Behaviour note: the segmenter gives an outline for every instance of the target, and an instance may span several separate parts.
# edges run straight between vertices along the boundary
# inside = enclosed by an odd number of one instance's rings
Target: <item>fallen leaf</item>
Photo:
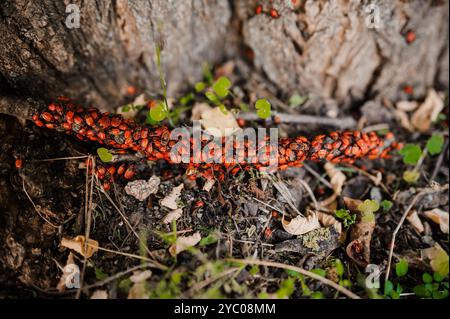
[[[337,197],[341,195],[343,186],[347,178],[345,174],[340,170],[336,169],[336,168],[332,163],[328,162],[327,162],[324,167],[326,172],[330,179],[330,183],[333,189],[334,193],[328,198],[320,202],[320,206],[327,206],[333,202],[334,202]]]
[[[216,137],[233,135],[232,134],[241,129],[238,124],[235,117],[231,112],[227,112],[225,115],[219,107],[215,107],[211,109],[203,111],[201,114],[201,122],[206,132]]]
[[[125,190],[126,194],[134,197],[140,201],[142,201],[149,197],[152,194],[157,193],[160,182],[160,178],[156,176],[152,176],[148,181],[142,180],[137,180],[130,182],[125,186]]]
[[[413,227],[418,234],[420,234],[424,232],[424,226],[420,219],[416,210],[411,210],[406,218],[408,221]]]
[[[131,281],[136,284],[136,283],[140,283],[143,282],[148,279],[152,276],[152,274],[151,270],[146,270],[144,271],[135,271],[131,277],[130,278]]]
[[[421,132],[425,132],[429,130],[431,123],[435,121],[440,113],[444,107],[444,102],[442,97],[434,89],[430,89],[427,96],[425,100],[414,113],[411,118],[411,122],[414,127]]]
[[[395,115],[400,122],[401,126],[406,129],[410,132],[414,132],[415,129],[414,128],[410,121],[408,116],[406,112],[402,110],[398,109],[397,109],[394,111]]]
[[[446,234],[449,234],[449,213],[438,208],[434,208],[436,209],[429,210],[424,212],[423,214],[428,218],[440,226],[441,231]]]
[[[430,266],[432,267],[433,271],[437,272],[442,276],[447,276],[449,272],[449,257],[445,250],[438,244],[436,242],[435,246],[421,250],[422,259],[429,260],[430,262]]]
[[[62,238],[61,242],[61,246],[73,250],[78,253],[84,257],[89,258],[98,251],[98,242],[92,239],[88,239],[87,243],[84,235],[79,235],[72,239]]]
[[[161,205],[171,209],[174,210],[178,208],[178,204],[176,202],[181,194],[181,190],[184,188],[184,184],[181,184],[176,187],[174,187],[170,193],[165,197],[161,200]]]
[[[366,218],[363,213],[358,210],[354,211],[348,207],[349,210],[358,214],[358,222],[352,226],[350,236],[350,242],[346,248],[347,255],[359,265],[363,267],[367,266],[370,262],[370,245],[373,232],[375,228],[375,218]]]
[[[67,282],[69,277],[72,278],[74,274],[73,271],[76,267],[79,267],[75,264],[73,252],[69,252],[65,267],[63,269],[63,273],[56,287],[57,290],[61,292],[65,291],[67,287]]]
[[[181,252],[189,248],[194,246],[201,241],[201,236],[199,232],[197,232],[190,236],[181,236],[177,237],[175,244],[171,245],[169,248],[169,252],[173,257],[177,255]]]
[[[321,212],[317,211],[319,212],[316,212],[317,217],[320,223],[323,227],[331,226],[335,226],[334,227],[339,234],[343,233],[342,232],[342,224],[333,216],[332,215]]]
[[[307,233],[313,230],[321,227],[318,218],[316,214],[311,214],[306,217],[300,215],[288,221],[285,220],[285,216],[283,214],[282,221],[282,225],[285,231],[293,235],[299,235]]]
[[[214,179],[210,178],[212,179],[207,179],[207,180],[204,185],[203,188],[204,191],[209,192],[210,192],[210,191],[215,183],[215,179]]]
[[[165,224],[169,224],[176,220],[177,220],[182,216],[183,210],[182,211],[181,207],[170,212],[164,217],[163,222]]]
[[[92,294],[90,298],[91,299],[108,299],[108,294],[106,290],[95,290]]]
[[[418,102],[416,101],[408,101],[404,100],[406,101],[400,101],[396,103],[396,108],[402,111],[406,112],[410,112],[414,110],[418,107]]]

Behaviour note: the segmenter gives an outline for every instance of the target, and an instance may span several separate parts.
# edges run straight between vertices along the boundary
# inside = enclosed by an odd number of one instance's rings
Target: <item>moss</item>
[[[330,229],[328,228],[321,228],[314,230],[302,236],[302,244],[306,247],[316,252],[320,250],[320,242],[328,240],[330,237]]]

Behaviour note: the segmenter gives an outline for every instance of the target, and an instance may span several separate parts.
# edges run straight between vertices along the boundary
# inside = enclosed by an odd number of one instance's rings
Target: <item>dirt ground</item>
[[[87,154],[96,155],[97,144],[81,142],[70,136],[36,127],[33,123],[5,115],[0,115],[0,241],[0,298],[40,297],[45,298],[169,298],[174,297],[197,298],[349,298],[326,283],[294,270],[283,269],[277,263],[294,266],[318,274],[362,298],[419,298],[414,288],[423,284],[423,274],[436,272],[421,250],[439,245],[445,252],[448,270],[448,231],[444,233],[440,224],[425,216],[424,212],[437,208],[446,212],[448,228],[448,98],[445,107],[440,118],[425,133],[407,130],[397,115],[395,105],[384,105],[382,112],[350,109],[338,112],[338,117],[353,116],[362,128],[381,123],[389,126],[399,142],[419,145],[423,148],[432,134],[442,134],[445,142],[440,154],[426,156],[416,166],[420,176],[415,184],[406,183],[403,173],[415,166],[405,164],[397,151],[391,159],[359,160],[353,165],[336,165],[335,169],[345,176],[342,191],[330,204],[317,208],[315,201],[319,203],[333,195],[333,182],[322,163],[307,162],[306,166],[278,172],[270,176],[249,172],[217,182],[208,190],[204,190],[205,180],[201,178],[193,181],[187,178],[182,167],[161,162],[138,161],[138,180],[157,176],[161,180],[156,192],[141,202],[125,192],[126,181],[118,180],[106,194],[96,181],[87,177],[84,165]],[[335,217],[335,211],[343,208],[356,212],[344,198],[390,203],[392,207],[383,207],[374,213],[375,227],[369,245],[370,263],[378,266],[382,273],[380,289],[371,289],[364,284],[365,267],[350,257],[346,249],[360,220],[346,228],[340,218],[342,229],[340,234],[331,225],[299,236],[283,228],[282,216],[289,220],[301,212],[318,211]],[[311,137],[334,129],[319,124],[304,125],[258,121],[246,121],[245,126],[279,126],[282,135],[293,136],[304,134]],[[246,102],[252,101],[251,95],[263,95],[264,83],[243,78],[238,67],[230,74],[236,99]],[[88,258],[60,245],[63,238],[70,239],[87,233],[101,248]],[[163,223],[164,218],[172,210],[160,204],[173,188],[183,183],[184,187],[176,202],[183,214],[173,223]],[[69,289],[60,283],[69,258],[81,269],[81,289]],[[181,237],[190,236],[198,232],[202,238],[196,245],[173,256],[168,249]],[[425,189],[427,193],[416,201],[413,209],[423,227],[421,231],[408,220],[400,220],[417,193]],[[392,237],[398,224],[402,223],[395,240],[390,277],[394,292],[387,289],[384,280]],[[176,125],[189,124],[192,108],[199,100],[196,94]],[[290,98],[268,88],[277,101],[286,101]],[[230,259],[260,260],[264,263],[257,265],[237,262]],[[404,275],[398,273],[402,260],[407,262],[408,272]],[[438,291],[448,291],[448,271]],[[320,116],[318,110],[302,110],[300,105],[295,111]],[[273,103],[273,110],[285,111],[286,103]],[[15,163],[18,158],[24,161],[19,169]]]

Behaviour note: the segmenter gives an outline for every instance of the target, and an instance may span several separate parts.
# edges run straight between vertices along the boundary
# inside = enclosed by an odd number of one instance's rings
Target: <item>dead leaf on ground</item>
[[[334,227],[339,234],[343,233],[342,232],[342,224],[333,216],[329,214],[321,212],[316,212],[316,214],[320,223],[323,227],[331,226],[335,226]]]
[[[282,221],[282,225],[285,231],[293,235],[300,235],[304,234],[321,227],[317,215],[313,213],[306,217],[302,216],[298,216],[288,221],[285,220],[285,216],[283,214]]]
[[[425,132],[429,130],[431,123],[435,121],[440,113],[444,107],[444,102],[442,96],[432,89],[430,89],[426,98],[424,102],[420,106],[414,113],[411,118],[411,123],[417,130],[421,132]]]
[[[326,172],[330,179],[330,183],[332,186],[334,192],[333,193],[330,197],[320,202],[320,206],[324,206],[325,207],[329,205],[333,202],[334,202],[337,197],[341,195],[343,186],[347,178],[345,174],[340,170],[336,169],[336,168],[332,163],[328,162],[327,162],[324,167]]]
[[[411,210],[406,218],[408,221],[413,227],[418,234],[420,234],[424,232],[424,226],[418,215],[417,211],[415,210]]]
[[[212,179],[207,179],[207,180],[204,185],[203,188],[204,191],[209,192],[210,192],[210,191],[215,183],[215,179],[214,179],[210,178]]]
[[[72,239],[62,238],[61,242],[61,246],[68,248],[78,253],[84,257],[89,258],[98,251],[98,246],[99,246],[98,242],[92,239],[88,239],[87,243],[84,235],[79,235]]]
[[[169,253],[174,257],[180,253],[181,252],[187,249],[196,245],[201,239],[201,233],[197,232],[190,236],[181,236],[177,237],[175,244],[171,245],[169,248]]]
[[[63,273],[56,287],[57,290],[61,292],[65,291],[67,287],[67,283],[69,276],[73,276],[74,274],[73,269],[74,271],[74,267],[79,267],[75,264],[73,252],[69,252],[65,267],[63,269]]]
[[[449,257],[447,253],[440,245],[436,243],[435,246],[421,250],[421,255],[423,260],[428,260],[433,271],[437,272],[441,275],[444,276],[448,275],[449,271]]]
[[[183,210],[180,208],[177,209],[170,212],[164,217],[163,222],[165,224],[169,224],[176,220],[177,220],[182,216]]]
[[[165,197],[161,200],[161,205],[171,209],[175,211],[178,207],[177,201],[181,194],[182,189],[184,188],[184,184],[182,183],[176,187],[174,187],[170,193]]]
[[[405,101],[400,101],[396,103],[396,108],[399,110],[406,112],[410,112],[414,110],[418,107],[418,102],[416,101],[411,101],[403,100]]]
[[[133,274],[130,278],[130,280],[134,283],[138,283],[143,282],[148,279],[152,276],[152,271],[150,270],[146,270],[144,271],[137,271],[133,272]]]
[[[449,213],[438,208],[434,208],[436,209],[429,210],[424,212],[423,214],[428,218],[440,226],[441,231],[446,234],[449,234]]]
[[[92,294],[90,298],[91,299],[108,299],[108,294],[106,290],[95,290]]]
[[[143,201],[151,195],[157,193],[160,182],[160,178],[156,176],[152,176],[148,181],[142,180],[137,180],[130,182],[125,186],[125,190],[126,194],[134,197],[140,201]]]
[[[367,218],[361,213],[357,207],[361,205],[363,201],[348,198],[344,198],[347,209],[354,213],[358,216],[356,224],[352,225],[350,235],[350,242],[346,248],[347,255],[359,265],[363,267],[367,266],[370,262],[370,246],[372,235],[374,231],[375,227],[375,218]]]
[[[396,109],[394,113],[395,113],[395,115],[400,122],[400,125],[404,128],[410,132],[414,132],[415,131],[414,127],[411,123],[409,118],[406,112],[402,110],[398,109]]]
[[[226,136],[232,135],[232,134],[241,129],[238,124],[233,114],[229,110],[226,115],[219,107],[216,107],[208,109],[204,106],[199,107],[196,111],[194,106],[193,114],[195,109],[196,113],[196,118],[200,113],[200,120],[205,131],[215,137]]]

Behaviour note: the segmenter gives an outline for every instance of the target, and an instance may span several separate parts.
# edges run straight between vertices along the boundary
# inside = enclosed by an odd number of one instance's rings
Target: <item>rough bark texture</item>
[[[307,0],[299,13],[294,12],[279,1],[278,6],[282,19],[272,19],[266,15],[258,15],[248,19],[244,24],[243,30],[245,40],[255,53],[255,64],[263,70],[269,78],[284,91],[290,93],[297,90],[322,100],[331,99],[342,105],[349,105],[353,102],[360,102],[379,94],[390,99],[398,99],[403,87],[409,84],[414,88],[414,96],[420,97],[438,80],[442,86],[448,87],[448,1],[361,1],[357,0],[347,1],[338,0],[322,1]],[[369,3],[378,5],[380,19],[379,28],[372,28],[373,24],[367,24],[367,17],[372,12],[365,12]],[[416,34],[416,40],[408,45],[405,36],[410,29]]]
[[[175,92],[201,76],[203,62],[218,62],[224,45],[223,39],[230,19],[230,8],[227,0],[193,1],[140,0],[94,1],[61,1],[45,0],[39,1],[13,0],[1,4],[0,9],[0,72],[10,86],[19,94],[48,99],[63,94],[84,102],[91,102],[105,109],[111,109],[123,100],[128,86],[135,86],[139,90],[160,91],[159,75],[155,63],[155,43],[159,43],[163,50],[163,65],[169,93]],[[65,22],[70,13],[65,12],[67,3],[76,3],[80,9],[80,28],[68,29]]]
[[[374,1],[344,0],[314,1],[298,1],[295,9],[286,0],[260,1],[194,0],[190,1],[140,0],[70,1],[81,6],[81,24],[79,29],[70,29],[65,26],[67,1],[44,0],[40,1],[11,0],[0,5],[0,85],[9,87],[15,94],[25,97],[49,99],[61,94],[110,110],[123,102],[127,87],[133,85],[140,91],[160,92],[159,76],[155,63],[155,42],[163,44],[163,64],[170,96],[201,78],[203,62],[217,63],[226,56],[238,55],[238,47],[249,46],[254,52],[254,63],[280,90],[288,95],[296,91],[310,96],[309,103],[334,108],[362,104],[365,100],[380,97],[396,100],[402,98],[402,88],[410,84],[414,89],[414,98],[422,97],[429,87],[437,85],[448,88],[448,0]],[[366,7],[371,2],[379,7],[380,28],[368,28]],[[266,14],[254,15],[256,3],[262,3],[266,12],[271,7],[278,9],[280,19],[274,19]],[[404,34],[413,29],[418,39],[408,45]]]

